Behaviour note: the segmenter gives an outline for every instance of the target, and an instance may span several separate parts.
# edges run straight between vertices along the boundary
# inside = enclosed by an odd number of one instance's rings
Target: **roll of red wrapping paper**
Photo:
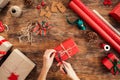
[[[107,42],[118,52],[120,53],[120,45],[117,44],[105,31],[103,31],[101,27],[97,24],[85,13],[72,1],[69,3],[70,8],[74,10],[83,20],[84,18],[84,21],[88,23],[92,29],[93,28],[106,42]]]
[[[95,22],[109,35],[110,36],[119,44],[120,44],[120,37],[110,28],[108,27],[110,26],[108,26],[100,19],[89,9],[79,0],[71,0],[82,10]]]

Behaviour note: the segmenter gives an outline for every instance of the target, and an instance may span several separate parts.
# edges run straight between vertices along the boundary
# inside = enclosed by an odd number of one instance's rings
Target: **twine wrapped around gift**
[[[0,58],[1,58],[5,55],[6,55],[7,52],[5,51],[0,51]],[[8,41],[4,39],[0,41],[0,45],[1,47],[2,43]]]
[[[118,72],[120,72],[120,70],[117,65],[120,64],[120,59],[119,61],[116,59],[113,60],[113,61],[109,58],[108,58],[111,63],[112,61],[113,67],[112,66],[111,71],[113,68],[114,74],[114,75]]]
[[[60,55],[62,56],[66,54],[67,54],[67,55],[70,59],[71,55],[70,56],[69,51],[73,49],[73,48],[77,46],[75,45],[70,48],[66,49],[65,48],[62,43],[61,45],[60,43],[60,47],[61,46],[63,50],[59,51]]]

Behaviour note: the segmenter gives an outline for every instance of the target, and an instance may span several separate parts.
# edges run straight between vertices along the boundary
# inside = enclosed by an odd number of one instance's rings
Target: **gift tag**
[[[44,9],[47,11],[49,11],[49,7],[48,6]]]
[[[60,1],[57,5],[57,7],[61,13],[64,13],[66,10],[66,8]]]
[[[54,13],[58,12],[57,5],[56,7],[57,4],[58,3],[54,1],[53,3],[52,1],[51,12],[56,12]]]
[[[0,22],[0,32],[3,32],[5,28],[4,27],[1,21]]]
[[[48,18],[50,18],[51,14],[51,13],[52,12],[48,11],[45,16]]]
[[[44,16],[46,13],[46,11],[42,9],[41,8],[40,16]]]

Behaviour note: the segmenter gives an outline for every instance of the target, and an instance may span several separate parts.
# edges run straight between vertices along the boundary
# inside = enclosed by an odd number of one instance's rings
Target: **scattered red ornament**
[[[8,80],[18,80],[18,75],[14,74],[15,73],[11,73],[10,77],[8,77]]]
[[[36,9],[37,8],[39,11],[41,9],[41,5],[37,5]]]
[[[1,21],[0,22],[0,32],[3,32],[5,28],[4,27]]]
[[[110,6],[112,3],[112,1],[110,0],[104,0],[103,4],[106,6],[106,5]]]
[[[42,1],[41,4],[41,6],[45,6],[46,4],[46,2]]]

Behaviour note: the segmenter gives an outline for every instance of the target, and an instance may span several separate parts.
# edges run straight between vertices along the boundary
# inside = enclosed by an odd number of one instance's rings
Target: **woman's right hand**
[[[67,74],[65,75],[68,75],[68,77],[69,77],[73,80],[80,80],[73,69],[70,63],[63,61],[63,64],[58,64],[60,67],[60,72],[61,70],[63,74],[64,73],[65,74],[65,73],[63,69],[65,66]],[[63,65],[64,65],[64,66],[63,67]]]

